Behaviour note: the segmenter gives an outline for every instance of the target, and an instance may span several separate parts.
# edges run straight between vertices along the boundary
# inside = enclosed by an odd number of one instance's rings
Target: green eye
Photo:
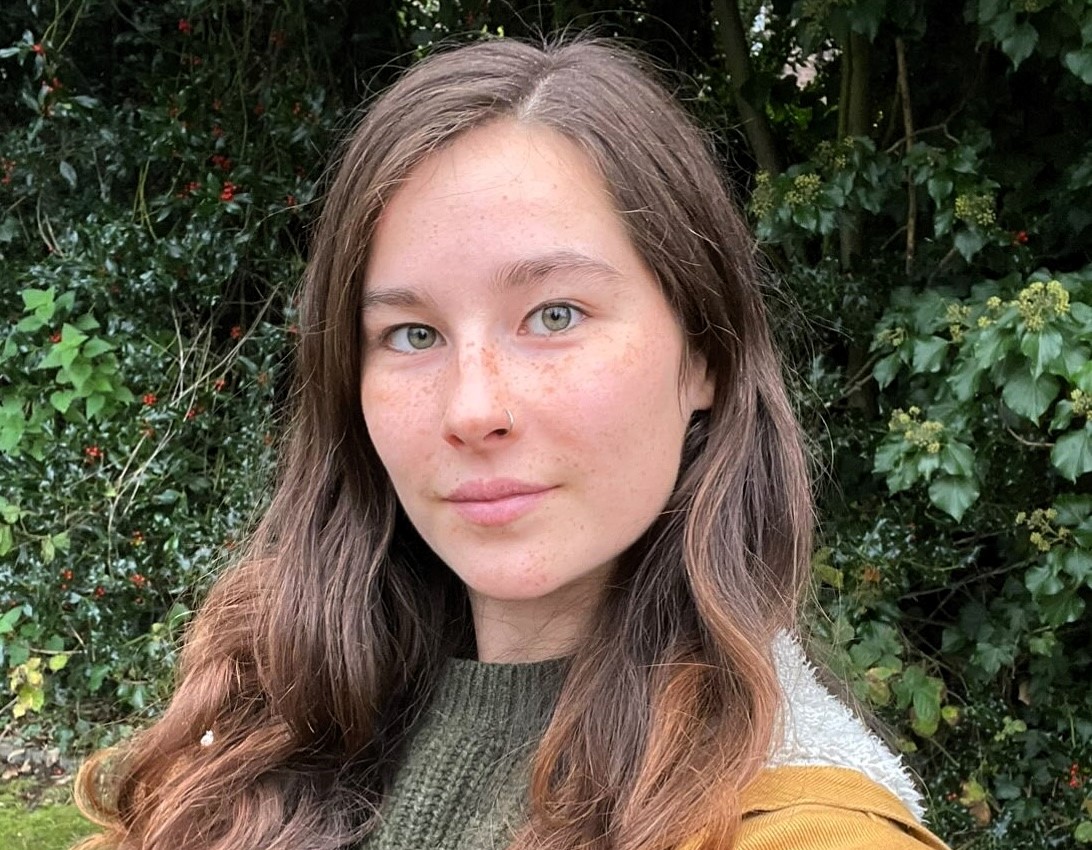
[[[407,330],[407,339],[410,345],[417,349],[424,349],[430,347],[435,341],[435,331],[428,327],[417,326]]]
[[[572,309],[563,305],[553,305],[547,307],[542,310],[543,325],[548,329],[552,331],[558,331],[563,330],[571,324],[572,320]]]
[[[532,330],[541,333],[554,333],[564,331],[574,324],[574,318],[575,308],[562,304],[555,304],[543,307],[534,314],[532,322]],[[535,325],[541,325],[541,330],[535,327]]]
[[[393,330],[388,337],[388,345],[395,350],[405,352],[427,350],[435,345],[438,337],[436,330],[430,327],[421,325],[406,325]]]

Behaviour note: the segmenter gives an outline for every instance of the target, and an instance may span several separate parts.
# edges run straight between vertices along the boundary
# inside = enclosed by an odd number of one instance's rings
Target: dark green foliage
[[[24,732],[39,724],[84,746],[104,737],[88,721],[135,710],[151,716],[169,687],[179,628],[262,504],[274,464],[294,318],[292,302],[322,168],[356,108],[402,65],[443,39],[523,36],[567,26],[623,36],[678,70],[678,94],[716,134],[732,178],[747,189],[750,212],[780,283],[778,321],[820,467],[821,547],[816,556],[817,634],[832,647],[830,664],[891,726],[931,792],[934,825],[955,847],[1045,847],[1091,841],[1092,687],[1088,602],[1092,593],[1092,176],[1092,7],[1077,0],[812,0],[738,3],[751,48],[746,84],[733,87],[723,47],[727,4],[573,0],[526,8],[477,0],[375,4],[225,0],[118,4],[90,0],[69,9],[13,1],[0,9],[0,287],[7,320],[0,341],[0,658]],[[739,110],[751,107],[768,135],[740,123]]]

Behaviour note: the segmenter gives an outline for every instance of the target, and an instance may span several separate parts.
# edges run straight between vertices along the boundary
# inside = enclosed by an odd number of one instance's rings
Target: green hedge
[[[832,646],[831,665],[890,725],[931,792],[934,826],[957,847],[1049,847],[1092,841],[1092,807],[1085,784],[1092,758],[1092,701],[1087,604],[1092,590],[1092,146],[1092,8],[1075,0],[811,0],[765,3],[573,2],[540,5],[541,22],[482,0],[410,1],[367,15],[348,2],[177,0],[158,4],[87,1],[62,7],[8,3],[0,11],[0,125],[0,282],[7,319],[0,344],[0,663],[10,689],[6,710],[22,736],[47,735],[75,748],[100,744],[156,711],[168,691],[180,628],[264,501],[276,459],[278,426],[295,323],[293,301],[323,166],[357,107],[401,66],[442,37],[493,37],[595,22],[603,34],[622,33],[681,70],[679,94],[720,139],[779,282],[777,317],[820,468],[821,546],[816,555],[817,632]],[[734,32],[751,41],[748,57],[724,52]]]

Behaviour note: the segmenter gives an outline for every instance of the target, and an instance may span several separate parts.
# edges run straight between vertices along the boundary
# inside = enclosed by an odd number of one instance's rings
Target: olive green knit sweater
[[[435,695],[409,741],[388,796],[381,807],[381,822],[360,847],[364,850],[502,850],[522,821],[528,785],[529,761],[547,723],[563,679],[563,661],[522,664],[491,664],[452,658],[443,670]]]

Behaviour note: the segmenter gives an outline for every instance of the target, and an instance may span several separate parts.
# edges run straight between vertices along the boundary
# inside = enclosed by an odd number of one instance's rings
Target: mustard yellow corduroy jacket
[[[947,850],[946,845],[926,828],[898,797],[857,770],[830,766],[784,766],[764,770],[743,794],[744,817],[741,834],[735,850]]]

